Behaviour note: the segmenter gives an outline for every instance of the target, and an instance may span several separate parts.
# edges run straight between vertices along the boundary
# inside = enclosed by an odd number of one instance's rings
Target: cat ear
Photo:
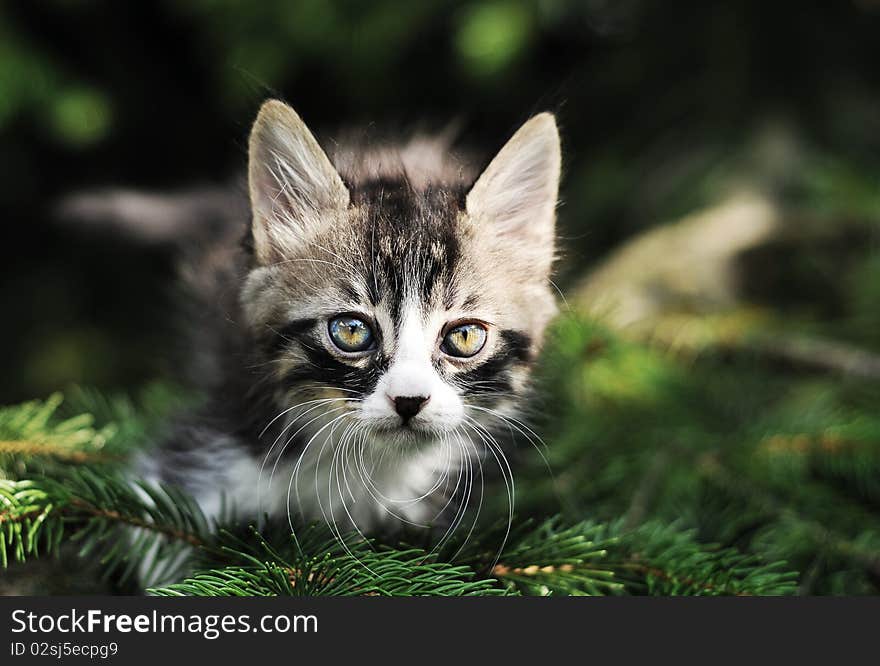
[[[549,113],[541,113],[528,120],[503,147],[475,183],[466,198],[466,211],[476,224],[491,226],[495,236],[512,242],[537,261],[541,270],[549,269],[553,256],[555,215],[561,166],[560,140],[554,116]]]
[[[249,188],[253,219],[252,232],[256,257],[262,262],[269,262],[276,253],[297,244],[297,240],[314,231],[314,227],[348,206],[349,192],[324,151],[298,115],[289,105],[277,100],[269,100],[263,104],[252,129],[249,141]]]

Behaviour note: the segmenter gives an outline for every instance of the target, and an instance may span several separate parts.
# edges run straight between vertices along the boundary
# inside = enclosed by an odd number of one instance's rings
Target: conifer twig
[[[64,447],[42,442],[27,441],[0,440],[0,455],[6,454],[18,456],[41,457],[48,457],[77,464],[116,462],[122,461],[123,457],[96,450],[86,450]]]

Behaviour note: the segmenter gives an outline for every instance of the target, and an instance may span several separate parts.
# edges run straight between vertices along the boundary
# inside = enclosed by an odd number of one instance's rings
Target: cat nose
[[[402,417],[404,425],[417,414],[428,401],[430,397],[418,396],[408,396],[404,397],[397,397],[392,399],[396,412]]]

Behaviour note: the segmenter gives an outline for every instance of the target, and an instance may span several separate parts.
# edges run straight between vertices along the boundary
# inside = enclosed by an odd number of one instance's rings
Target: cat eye
[[[342,351],[352,353],[367,351],[373,348],[375,344],[373,331],[367,323],[355,316],[338,316],[328,321],[328,332],[333,343]]]
[[[451,356],[463,358],[471,357],[477,354],[484,346],[487,338],[487,330],[484,325],[476,323],[465,323],[457,326],[449,330],[445,335],[440,347],[441,351]]]

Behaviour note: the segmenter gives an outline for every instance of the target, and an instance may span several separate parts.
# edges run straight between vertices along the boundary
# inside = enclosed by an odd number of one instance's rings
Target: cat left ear
[[[560,138],[554,116],[549,113],[541,113],[528,120],[505,145],[477,180],[466,198],[467,214],[479,225],[491,225],[498,236],[513,241],[540,260],[541,268],[549,269],[553,255],[555,217],[561,166]]]
[[[315,138],[295,111],[289,105],[277,100],[268,100],[261,108],[250,135],[249,144],[249,188],[253,219],[252,231],[256,256],[263,264],[271,261],[277,253],[296,244],[298,240],[307,235],[328,216],[345,209],[349,202],[349,193],[338,173]]]

